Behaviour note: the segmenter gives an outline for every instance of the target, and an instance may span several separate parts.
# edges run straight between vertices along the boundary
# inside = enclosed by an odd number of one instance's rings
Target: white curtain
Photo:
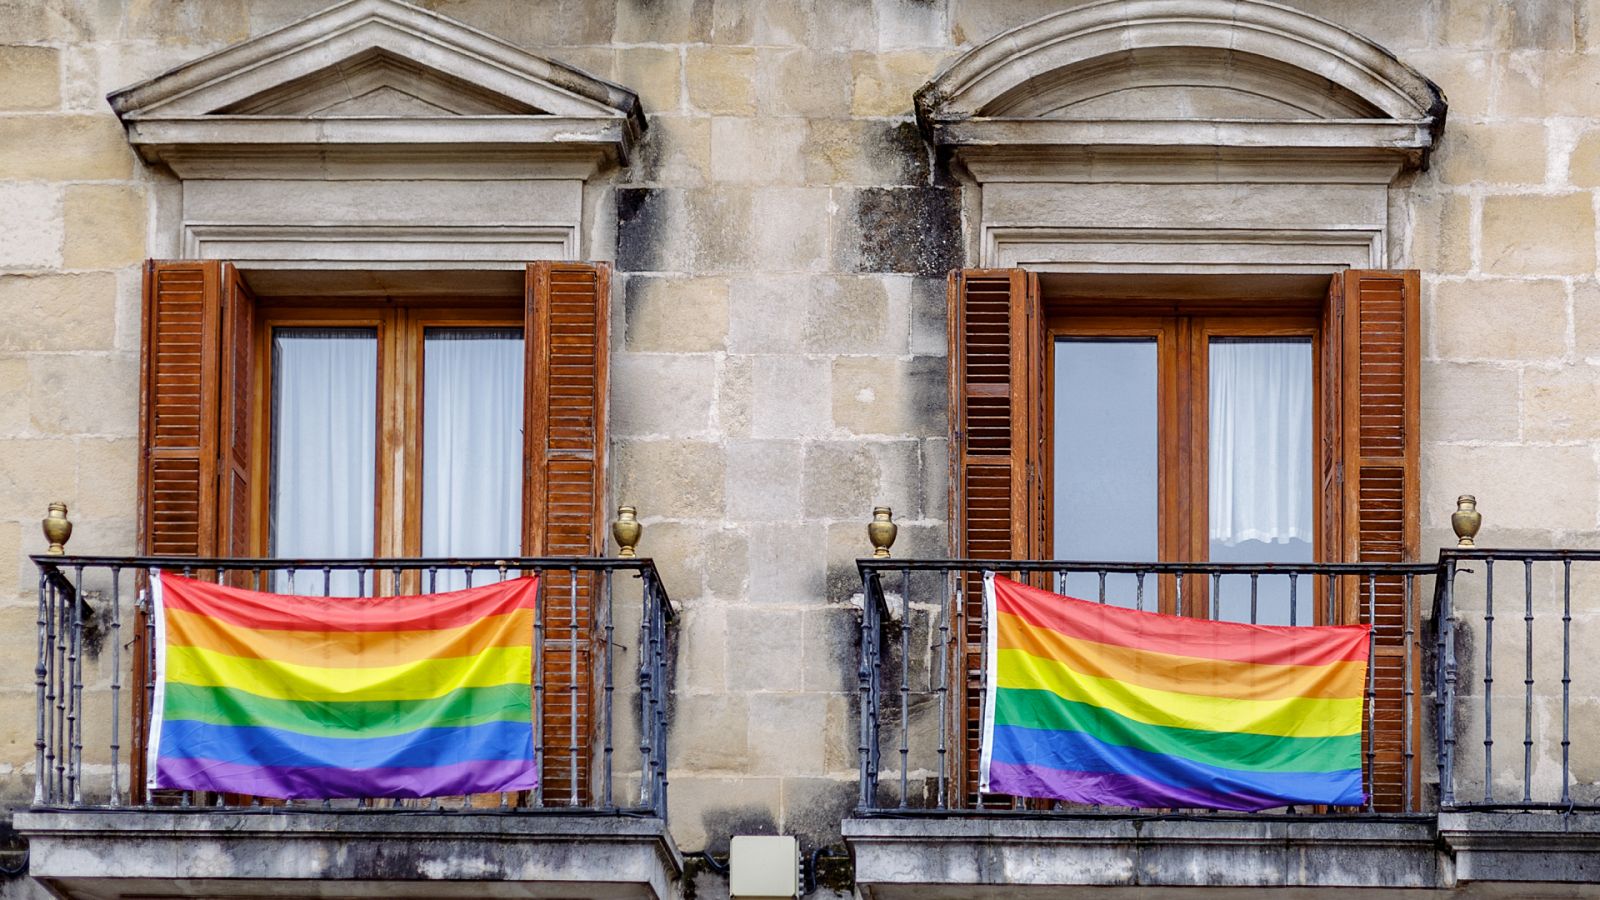
[[[1209,498],[1211,540],[1229,546],[1251,540],[1272,543],[1313,540],[1313,400],[1311,344],[1306,341],[1213,341],[1209,350],[1210,489]]]
[[[424,340],[422,554],[432,557],[499,557],[521,555],[524,354],[521,333],[517,329],[442,328],[427,330]],[[465,574],[440,572],[437,589],[444,590],[465,586]],[[474,583],[484,584],[493,574],[480,573]]]
[[[341,328],[279,328],[273,342],[272,553],[284,558],[360,558],[374,555],[377,342],[374,330]],[[278,589],[320,594],[324,586],[321,573],[299,573],[292,587],[285,583]],[[351,596],[359,591],[356,572],[334,573],[331,593]]]

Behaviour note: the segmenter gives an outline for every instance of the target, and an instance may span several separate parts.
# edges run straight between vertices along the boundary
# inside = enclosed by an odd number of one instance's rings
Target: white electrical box
[[[795,836],[735,836],[731,838],[729,894],[733,900],[760,900],[764,898],[783,898],[791,900],[799,895],[799,848]]]

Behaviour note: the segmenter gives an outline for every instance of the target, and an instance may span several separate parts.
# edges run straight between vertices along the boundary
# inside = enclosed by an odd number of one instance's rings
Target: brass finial
[[[612,534],[619,547],[618,556],[624,558],[633,558],[637,555],[635,549],[641,538],[643,528],[637,519],[635,506],[623,506],[618,508],[618,518],[612,523]]]
[[[868,537],[874,548],[873,558],[890,558],[890,550],[897,536],[898,527],[892,520],[892,509],[888,507],[875,507],[873,513],[873,518],[867,527]]]
[[[1482,515],[1477,510],[1475,496],[1462,494],[1458,498],[1456,511],[1451,514],[1451,525],[1458,539],[1458,548],[1475,548],[1474,539],[1481,527]]]
[[[51,555],[65,555],[65,545],[70,538],[73,527],[67,516],[67,504],[58,501],[49,503],[47,516],[42,522],[42,528],[49,545],[46,554]]]

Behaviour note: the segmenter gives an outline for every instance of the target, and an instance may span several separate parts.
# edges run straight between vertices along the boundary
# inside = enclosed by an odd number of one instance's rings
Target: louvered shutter
[[[1355,270],[1335,278],[1339,324],[1342,502],[1337,543],[1345,561],[1396,562],[1416,560],[1420,551],[1419,498],[1419,278],[1417,272]],[[1395,812],[1405,807],[1404,739],[1408,720],[1415,749],[1419,717],[1414,698],[1406,696],[1405,645],[1408,629],[1416,642],[1416,596],[1407,611],[1404,578],[1378,578],[1373,606],[1375,705],[1369,736],[1374,754],[1372,777],[1375,808]],[[1368,621],[1368,587],[1362,584],[1343,598],[1348,621]],[[1412,644],[1412,679],[1420,672],[1420,645]],[[1419,779],[1413,758],[1413,804]]]
[[[222,328],[222,264],[198,261],[149,261],[144,281],[141,399],[140,547],[143,552],[158,555],[213,555],[217,548],[216,463],[219,434],[218,362]]]
[[[950,380],[950,531],[953,556],[984,560],[1026,559],[1044,551],[1043,391],[1041,362],[1043,341],[1036,276],[1022,270],[960,270],[950,274],[948,321]],[[977,775],[981,739],[984,620],[980,581],[972,575],[962,587],[960,670],[966,674],[961,683],[962,732],[956,736],[963,751],[959,781],[967,804],[977,804]]]
[[[525,341],[527,352],[525,547],[530,555],[600,555],[605,549],[604,472],[609,299],[609,268],[602,264],[539,262],[528,266]],[[590,751],[593,740],[594,576],[555,571],[547,574],[543,591],[544,664],[542,733],[544,742],[543,795],[547,805],[588,803]]]
[[[151,261],[146,264],[143,297],[140,414],[139,543],[142,552],[154,555],[201,556],[245,555],[250,552],[250,400],[252,369],[254,302],[235,269],[214,261]],[[143,611],[139,612],[134,633],[135,683],[143,684],[151,668]],[[135,728],[134,783],[142,791],[145,730]],[[135,714],[139,722],[148,721],[144,691],[135,691]]]

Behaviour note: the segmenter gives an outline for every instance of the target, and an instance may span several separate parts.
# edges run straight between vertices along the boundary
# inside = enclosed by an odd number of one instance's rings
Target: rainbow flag
[[[1362,776],[1362,717],[1369,647],[1369,626],[1283,627],[1220,622],[1142,612],[1057,595],[987,573],[984,586],[987,616],[987,684],[979,789],[1000,794],[1112,806],[1257,810],[1296,804],[1361,805],[1366,802]]]
[[[532,728],[532,647],[537,578],[519,578],[468,590],[419,596],[336,598],[270,594],[203,582],[152,569],[156,678],[148,756],[148,788],[226,792],[276,798],[423,797],[532,789],[537,783]]]

